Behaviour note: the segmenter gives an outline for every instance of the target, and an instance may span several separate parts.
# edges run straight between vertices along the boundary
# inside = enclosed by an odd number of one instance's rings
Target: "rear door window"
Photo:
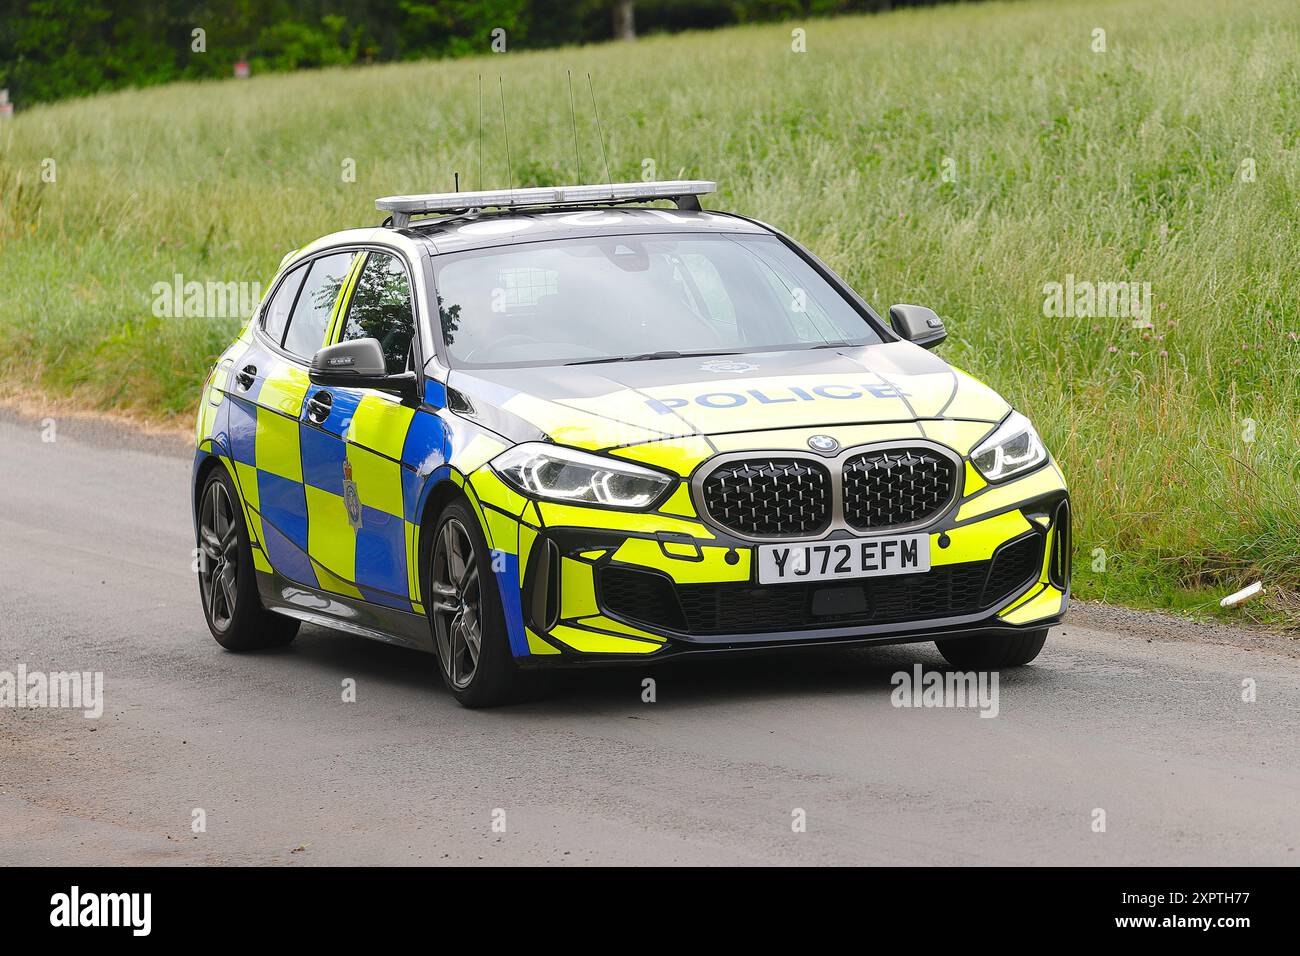
[[[262,326],[265,333],[278,345],[283,341],[284,331],[306,271],[306,267],[299,267],[288,273],[263,311]]]

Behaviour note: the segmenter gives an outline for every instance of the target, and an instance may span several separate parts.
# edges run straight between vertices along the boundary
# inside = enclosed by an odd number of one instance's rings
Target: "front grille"
[[[705,506],[715,522],[737,533],[752,537],[801,537],[819,533],[829,525],[831,516],[830,474],[817,462],[796,459],[764,458],[727,463],[713,470],[703,482],[702,491]]]
[[[762,586],[742,585],[681,585],[676,588],[680,605],[689,624],[689,633],[701,635],[801,630],[810,628],[896,622],[960,615],[978,610],[985,567],[954,566],[921,574],[843,582],[818,582]],[[826,602],[856,609],[818,614],[815,608],[819,593],[832,601]]]
[[[1041,566],[1043,537],[1035,533],[1002,548],[992,561],[940,566],[924,573],[852,580],[758,586],[752,583],[694,584],[676,585],[660,573],[623,566],[607,566],[598,572],[598,600],[605,613],[635,624],[700,636],[747,633],[792,632],[817,628],[917,621],[971,614],[994,607],[1028,584]]]
[[[755,457],[721,464],[710,472],[700,487],[701,506],[716,524],[745,537],[807,537],[819,534],[831,527],[833,482],[826,465],[814,460],[801,458]],[[953,499],[957,488],[957,467],[951,459],[937,451],[925,448],[874,449],[845,458],[841,472],[843,526],[862,532],[923,523],[941,514]]]
[[[857,530],[876,529],[921,522],[941,512],[951,500],[955,490],[956,470],[952,461],[943,455],[924,449],[893,449],[873,451],[851,457],[845,461],[843,468],[843,502],[845,523]]]

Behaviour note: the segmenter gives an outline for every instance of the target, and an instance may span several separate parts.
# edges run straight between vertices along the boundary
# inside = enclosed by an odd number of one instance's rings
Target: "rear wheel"
[[[1037,657],[1045,642],[1049,630],[1045,628],[1016,634],[992,634],[956,639],[936,641],[936,645],[945,659],[954,667],[982,670],[1021,666],[1029,663]]]
[[[509,702],[518,696],[520,678],[509,644],[501,601],[487,545],[474,514],[464,502],[454,501],[445,508],[435,529],[429,565],[429,609],[442,678],[462,706],[487,707]]]
[[[249,540],[238,498],[228,474],[220,467],[214,470],[203,486],[199,501],[198,530],[200,591],[205,617],[212,635],[222,647],[234,651],[244,651],[287,645],[296,635],[299,624],[297,620],[267,611],[262,605],[258,594]]]

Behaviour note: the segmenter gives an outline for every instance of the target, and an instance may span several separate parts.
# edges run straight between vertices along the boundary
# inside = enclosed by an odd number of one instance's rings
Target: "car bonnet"
[[[560,444],[595,450],[741,434],[767,434],[787,429],[798,433],[819,428],[839,430],[836,440],[843,446],[892,433],[887,427],[858,430],[858,426],[907,425],[938,422],[969,423],[951,443],[959,452],[1008,413],[1009,405],[991,389],[927,351],[904,341],[877,345],[662,359],[592,365],[522,367],[453,371],[448,382],[477,408],[492,407],[494,425],[516,441],[541,434]],[[893,429],[899,438],[927,436],[923,425]],[[790,448],[803,444],[800,433],[788,437]]]

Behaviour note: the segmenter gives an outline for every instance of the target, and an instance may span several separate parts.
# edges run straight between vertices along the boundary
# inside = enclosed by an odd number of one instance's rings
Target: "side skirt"
[[[259,595],[266,609],[309,623],[428,653],[434,653],[434,641],[427,617],[326,592],[290,581],[278,573],[257,571]]]

